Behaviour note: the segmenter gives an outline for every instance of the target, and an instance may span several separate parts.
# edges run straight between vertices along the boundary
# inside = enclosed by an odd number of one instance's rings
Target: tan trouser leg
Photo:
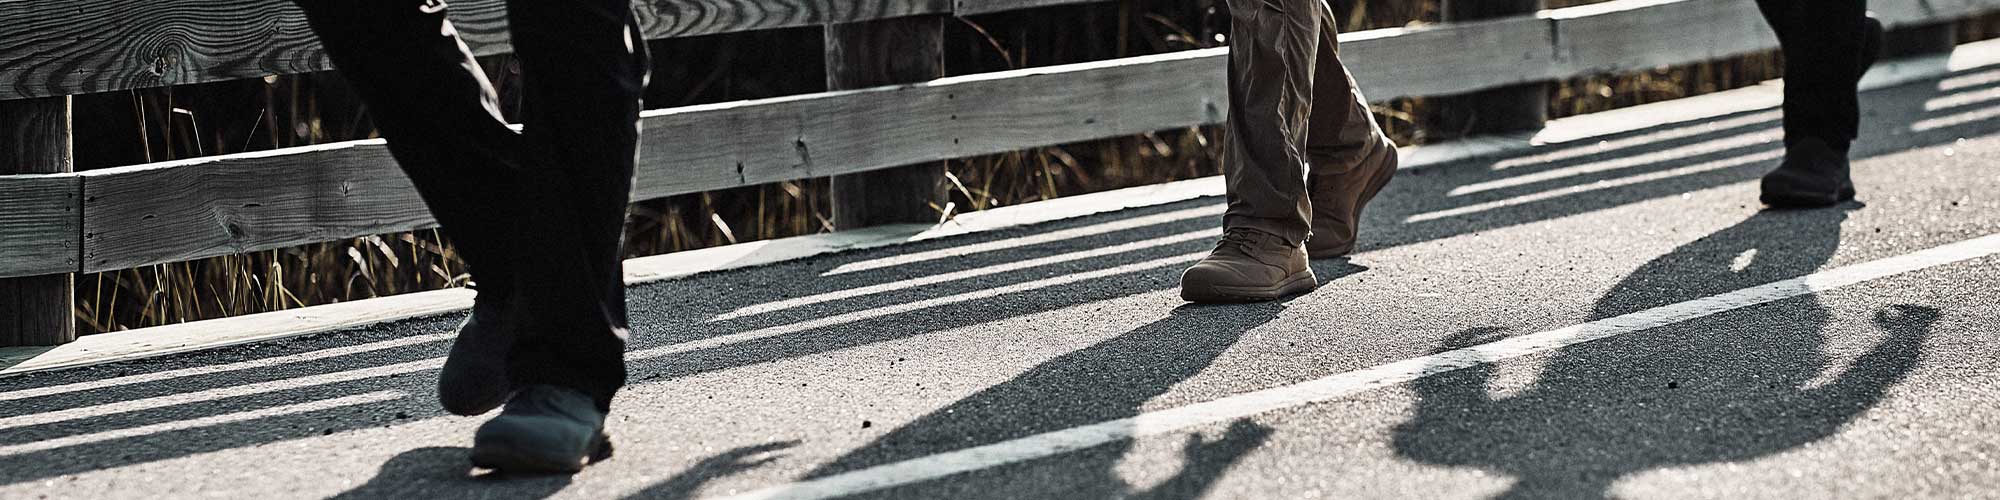
[[[1311,163],[1319,166],[1322,174],[1338,174],[1351,169],[1378,144],[1379,130],[1339,58],[1333,13],[1324,0],[1228,0],[1232,16],[1227,151],[1224,167],[1228,198],[1225,226],[1254,228],[1302,242],[1310,232],[1311,209],[1307,178]],[[1325,104],[1315,111],[1315,99]]]

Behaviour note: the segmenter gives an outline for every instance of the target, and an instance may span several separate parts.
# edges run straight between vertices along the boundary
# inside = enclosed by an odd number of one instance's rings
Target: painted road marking
[[[1225,422],[1267,412],[1333,400],[1450,371],[1545,352],[1799,296],[1813,294],[1886,277],[1989,256],[2000,252],[2000,233],[1903,255],[1849,266],[1568,327],[1395,362],[1282,387],[1272,388],[1107,422],[1061,430],[722,497],[729,500],[824,499],[863,493],[1070,452],[1118,441],[1181,431],[1197,426]]]

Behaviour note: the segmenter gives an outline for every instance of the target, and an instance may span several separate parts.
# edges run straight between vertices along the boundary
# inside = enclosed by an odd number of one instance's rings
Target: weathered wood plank
[[[888,167],[1215,122],[1223,115],[1222,52],[1202,51],[1163,56],[948,79],[924,84],[648,112],[635,196],[641,199],[795,179],[866,171]],[[83,269],[94,272],[427,227],[435,224],[379,140],[85,172]]]
[[[78,272],[80,217],[78,208],[81,191],[80,178],[74,175],[0,175],[0,278]]]
[[[88,93],[299,73],[332,69],[299,8],[284,0],[17,0],[0,2],[0,18],[8,21],[0,30],[0,100]],[[634,4],[642,28],[649,38],[681,37],[751,30],[796,27],[924,14],[949,14],[952,0],[642,0]],[[476,54],[490,55],[509,51],[503,0],[462,0],[451,2],[450,15],[463,38]]]
[[[1777,40],[1762,18],[1754,2],[1735,0],[1621,0],[1602,4],[1546,11],[1544,15],[1556,21],[1559,62],[1556,75],[1580,75],[1649,68],[1717,59],[1776,48]]]
[[[2000,9],[2000,0],[1898,0],[1870,2],[1870,8],[1890,29],[1905,26],[1933,24],[1944,21],[1987,13]]]
[[[922,16],[833,25],[825,29],[825,61],[827,90],[859,89],[934,80],[945,76],[944,16]],[[830,189],[833,225],[838,231],[886,224],[935,222],[940,218],[933,205],[942,206],[946,199],[945,182],[946,165],[939,161],[929,161],[916,164],[839,176],[832,179]]]
[[[1450,139],[1481,135],[1508,134],[1542,129],[1547,121],[1548,110],[1549,82],[1537,82],[1503,86],[1468,94],[1441,96],[1434,100],[1440,121],[1431,132],[1441,139]],[[1539,12],[1546,3],[1542,0],[1444,0],[1440,7],[1442,20],[1451,23],[1530,17]],[[1538,68],[1547,68],[1553,59],[1553,40],[1533,40],[1527,47],[1550,47],[1534,55],[1546,55],[1547,59],[1529,63]],[[1552,37],[1554,28],[1553,22],[1541,21],[1539,28]]]
[[[647,112],[635,199],[645,199],[788,180],[826,176],[1219,122],[1226,112],[1223,48],[952,78],[920,84],[720,104]],[[85,271],[113,269],[425,227],[433,222],[379,142],[364,142],[85,173]],[[1376,30],[1342,36],[1344,55],[1367,94],[1378,100],[1401,96],[1451,94],[1617,68],[1698,62],[1756,42],[1704,42],[1706,49],[1686,50],[1687,35],[1646,35],[1674,30],[1633,30],[1629,15],[1656,8],[1692,27],[1721,11],[1751,16],[1730,29],[1689,31],[1753,38],[1749,33],[1768,33],[1749,2],[1694,0],[1669,2],[1624,0],[1594,6],[1597,15],[1571,8],[1544,12],[1540,18],[1519,18],[1411,29]],[[1576,42],[1637,37],[1632,47],[1658,55],[1646,57],[1588,52]],[[1557,32],[1567,52],[1556,51]]]
[[[1398,97],[1452,94],[1519,83],[1547,80],[1555,72],[1554,31],[1549,21],[1532,17],[1531,16],[1414,28],[1397,28],[1342,34],[1342,59],[1353,73],[1365,95],[1377,101]]]
[[[648,113],[639,172],[638,198],[650,198],[715,189],[865,171],[883,167],[1017,150],[1219,121],[1224,111],[1223,52],[1217,49],[1105,62],[1015,71],[941,80],[923,84]]]
[[[956,0],[953,11],[956,15],[963,16],[986,14],[1016,10],[1022,10],[1052,6],[1099,2],[1105,0]]]
[[[88,273],[334,240],[347,237],[424,228],[435,224],[410,183],[393,163],[382,141],[376,140],[84,172],[83,269]]]
[[[57,345],[74,341],[73,294],[78,208],[78,182],[73,176],[10,177],[0,188],[0,274],[16,266],[22,277],[0,278],[0,346],[40,346]],[[74,166],[70,97],[58,97],[32,100],[0,102],[0,174],[43,174],[71,172]],[[36,271],[33,267],[45,265],[56,268]]]

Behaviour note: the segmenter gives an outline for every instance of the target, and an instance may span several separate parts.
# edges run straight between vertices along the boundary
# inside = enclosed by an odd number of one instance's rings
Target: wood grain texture
[[[329,70],[331,65],[306,22],[303,11],[285,0],[15,0],[0,2],[0,18],[9,21],[0,28],[0,100],[89,93]],[[679,37],[950,12],[951,0],[642,0],[634,5],[643,29],[649,38]],[[459,33],[477,55],[490,55],[509,51],[504,0],[460,0],[451,2],[450,15]]]
[[[635,200],[790,180],[862,172],[884,168],[1220,122],[1226,112],[1225,49],[1206,50],[943,79],[925,83],[646,112]],[[115,269],[424,227],[434,223],[380,143],[366,142],[84,173],[84,270]],[[1750,3],[1718,0],[1619,2],[1595,5],[1594,15],[1575,8],[1543,12],[1542,18],[1514,18],[1417,29],[1376,30],[1343,36],[1343,54],[1366,93],[1377,101],[1401,96],[1451,94],[1593,72],[1608,67],[1689,63],[1709,59],[1723,47],[1756,46],[1755,36],[1769,36]],[[1633,31],[1634,12],[1659,9],[1688,25],[1731,11],[1750,16],[1731,28],[1696,32],[1738,38],[1736,42],[1705,42],[1705,50],[1683,50],[1688,36],[1657,29]],[[1638,38],[1627,47],[1652,55],[1583,52],[1576,42]],[[1557,32],[1570,59],[1558,59]]]
[[[0,278],[78,272],[80,222],[79,201],[81,194],[81,179],[74,175],[0,175]]]
[[[831,25],[824,30],[826,85],[829,90],[858,89],[933,80],[945,76],[944,35],[944,16],[923,16]],[[940,217],[932,205],[942,206],[946,200],[944,163],[934,161],[834,177],[830,183],[833,227],[842,230],[887,224],[935,222]]]
[[[1219,49],[938,80],[929,83],[648,113],[637,197],[651,198],[731,187],[865,171],[880,168],[1218,122],[1224,114],[1223,52]]]
[[[1879,0],[1870,2],[1870,10],[1890,28],[1918,25],[1933,24],[1943,21],[1972,16],[2000,10],[2000,0],[1904,0],[1884,1]]]
[[[975,15],[1052,6],[1099,2],[1104,0],[956,0],[953,11],[956,15],[963,16]]]
[[[1577,75],[1614,72],[1717,59],[1777,48],[1777,39],[1764,21],[1754,2],[1738,0],[1690,0],[1666,2],[1645,0],[1622,0],[1598,5],[1547,11],[1556,22],[1559,60],[1558,74]]]
[[[1442,140],[1480,135],[1501,134],[1537,130],[1544,127],[1548,114],[1549,83],[1539,82],[1503,86],[1468,94],[1438,97],[1435,101],[1441,119],[1435,131]],[[1541,10],[1545,3],[1541,0],[1444,0],[1441,6],[1441,17],[1445,22],[1458,23],[1531,16]],[[1553,23],[1543,22],[1541,28],[1553,33]],[[1547,61],[1538,61],[1536,66],[1547,67]],[[1553,48],[1542,53],[1552,56]]]
[[[0,346],[42,346],[66,343],[75,340],[73,309],[73,273],[76,265],[79,182],[73,175],[0,176],[0,276],[15,275],[20,277],[0,278]],[[60,174],[73,170],[70,97],[0,102],[0,174]]]
[[[1409,29],[1399,28],[1352,33],[1342,36],[1342,59],[1353,73],[1365,95],[1377,101],[1398,97],[1454,94],[1512,84],[1548,80],[1556,70],[1554,28],[1549,21],[1532,17],[1514,17],[1502,19],[1451,24]]]
[[[199,160],[84,172],[83,267],[87,273],[327,241],[350,237],[431,227],[434,222],[409,181],[395,165],[380,140],[209,158]]]

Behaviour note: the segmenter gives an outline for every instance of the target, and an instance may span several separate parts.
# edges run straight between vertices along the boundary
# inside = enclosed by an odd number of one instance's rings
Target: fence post
[[[1886,33],[1883,48],[1883,58],[1888,59],[1951,52],[1957,45],[1957,23],[1952,21],[1894,29]]]
[[[1438,106],[1440,121],[1434,135],[1449,138],[1524,131],[1541,129],[1547,123],[1549,83],[1525,83],[1454,96],[1447,96],[1434,99]],[[1447,22],[1473,21],[1534,14],[1544,6],[1544,0],[1444,0],[1441,7],[1442,19]]]
[[[828,90],[843,90],[928,81],[944,76],[943,35],[945,16],[916,16],[830,25],[825,30],[825,65]],[[893,223],[929,223],[938,221],[939,215],[929,204],[942,204],[946,194],[944,182],[945,163],[936,162],[837,176],[831,182],[832,219],[837,230]]]
[[[71,99],[66,97],[0,101],[0,174],[72,172]],[[73,317],[73,274],[0,278],[0,347],[58,345],[75,340],[75,321]]]

